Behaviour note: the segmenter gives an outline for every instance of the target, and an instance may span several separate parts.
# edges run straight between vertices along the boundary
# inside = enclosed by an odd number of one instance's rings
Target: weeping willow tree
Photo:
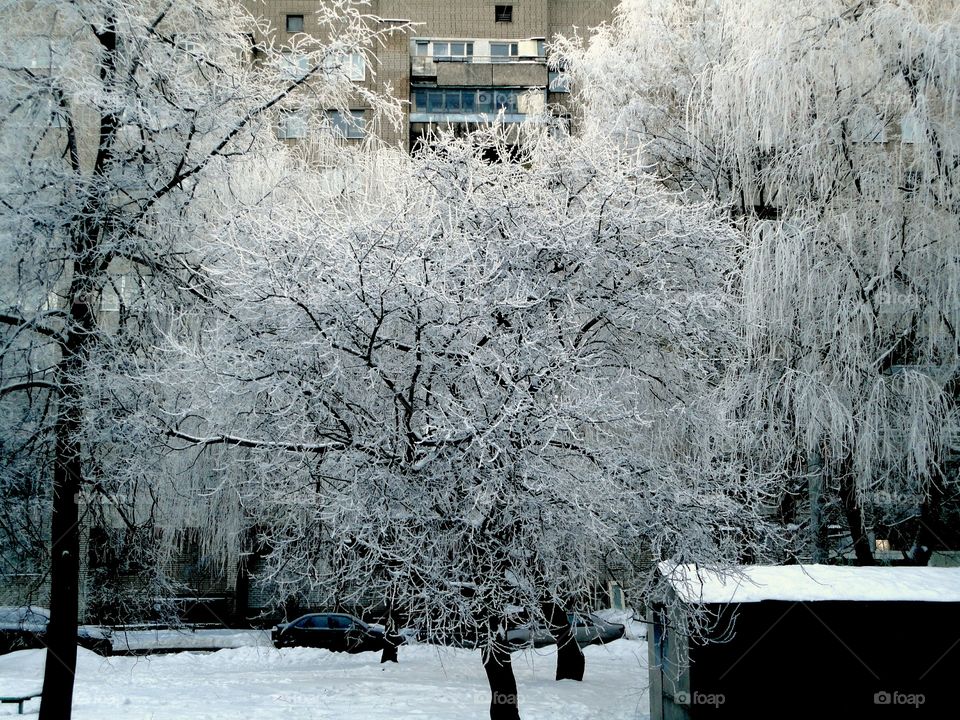
[[[932,548],[954,542],[943,516],[957,492],[958,404],[958,332],[960,314],[960,19],[952,2],[844,0],[732,1],[628,0],[588,49],[567,42],[561,52],[582,88],[590,130],[641,146],[664,182],[693,196],[724,203],[750,239],[741,258],[743,274],[741,327],[750,348],[741,365],[730,370],[730,411],[740,427],[739,442],[746,469],[782,478],[785,521],[795,522],[791,508],[809,503],[810,511],[800,536],[818,561],[827,558],[826,524],[831,516],[845,519],[859,564],[875,561],[867,529],[889,525],[910,560],[925,564]]]

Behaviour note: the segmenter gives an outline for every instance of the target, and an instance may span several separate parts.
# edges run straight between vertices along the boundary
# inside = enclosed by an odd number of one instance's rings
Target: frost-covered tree
[[[643,148],[647,159],[669,185],[728,206],[750,240],[741,258],[744,275],[741,325],[750,349],[731,391],[731,408],[740,422],[742,453],[759,472],[783,477],[785,504],[795,505],[808,490],[814,558],[825,559],[825,513],[832,508],[846,520],[859,563],[874,561],[866,528],[887,523],[910,529],[911,559],[925,563],[931,547],[949,541],[940,517],[944,501],[957,498],[958,405],[958,324],[960,320],[960,111],[960,20],[954,3],[926,0],[736,1],[626,0],[615,21],[588,49],[566,45],[567,59],[579,81],[593,130]]]
[[[41,711],[42,718],[69,718],[76,656],[79,513],[89,496],[109,497],[121,504],[126,492],[156,502],[156,482],[163,474],[162,446],[150,432],[148,398],[131,381],[167,324],[195,303],[206,304],[189,251],[211,213],[228,212],[233,189],[245,181],[234,169],[238,158],[276,153],[275,112],[296,95],[298,107],[325,110],[345,106],[350,93],[358,92],[338,66],[338,59],[373,42],[359,2],[343,0],[322,4],[317,13],[333,42],[299,43],[296,73],[291,72],[291,60],[266,41],[254,47],[252,38],[268,35],[237,3],[226,0],[29,0],[3,3],[0,16],[0,246],[0,450],[5,474],[1,486],[4,517],[47,505],[52,524],[42,540],[48,543],[51,617]],[[11,534],[24,546],[23,521],[17,520]],[[136,527],[141,522],[130,512],[124,517]]]
[[[195,400],[170,411],[171,434],[218,457],[240,457],[246,482],[233,488],[258,517],[270,555],[260,578],[280,588],[309,589],[312,603],[353,606],[383,602],[432,636],[477,638],[493,695],[491,718],[518,718],[517,693],[504,633],[512,607],[526,608],[541,625],[596,580],[598,557],[642,549],[657,557],[727,565],[762,538],[761,488],[741,483],[714,422],[710,393],[733,346],[727,286],[737,235],[703,208],[681,206],[646,177],[635,153],[566,138],[530,140],[521,163],[491,162],[483,158],[510,155],[502,134],[494,130],[462,141],[444,136],[433,150],[414,159],[380,156],[356,173],[358,191],[333,210],[321,197],[323,183],[306,171],[291,179],[270,213],[252,211],[234,219],[204,248],[203,270],[231,313],[212,318],[201,341],[183,344],[159,378]]]

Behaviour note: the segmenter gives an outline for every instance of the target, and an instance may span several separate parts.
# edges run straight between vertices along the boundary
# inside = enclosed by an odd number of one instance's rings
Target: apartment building
[[[371,133],[387,144],[413,149],[436,127],[447,127],[463,131],[498,119],[506,124],[517,124],[546,110],[559,117],[570,118],[569,93],[564,77],[548,68],[549,43],[557,34],[589,36],[590,29],[610,20],[618,0],[516,0],[506,3],[483,0],[370,0],[369,11],[378,18],[379,29],[410,27],[386,36],[384,45],[373,48],[371,55],[350,57],[343,64],[351,79],[368,90],[391,93],[403,102],[403,119],[399,128],[376,122],[360,100],[346,117],[342,110],[329,112],[331,128],[347,141],[358,141]],[[247,0],[252,11],[270,21],[274,41],[282,45],[295,42],[298,35],[319,33],[314,14],[322,0]],[[293,117],[283,117],[278,127],[279,136],[294,142],[309,133],[308,124]]]

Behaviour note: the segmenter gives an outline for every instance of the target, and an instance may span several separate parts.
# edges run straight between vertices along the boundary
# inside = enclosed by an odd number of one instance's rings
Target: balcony
[[[439,88],[415,88],[411,94],[412,106],[410,116],[410,123],[449,123],[458,122],[481,123],[490,122],[499,118],[504,123],[522,123],[527,117],[545,111],[545,89],[515,89],[493,88],[475,89],[467,87],[457,88]]]
[[[507,58],[495,56],[447,57],[422,56],[411,58],[411,80],[434,82],[442,86],[491,87],[545,87],[548,83],[548,74],[545,58],[533,57],[526,58],[514,57]]]
[[[475,39],[442,39],[414,38],[410,44],[410,76],[416,81],[434,82],[444,86],[456,85],[472,87],[510,86],[517,87],[545,86],[548,80],[543,38],[520,40]]]

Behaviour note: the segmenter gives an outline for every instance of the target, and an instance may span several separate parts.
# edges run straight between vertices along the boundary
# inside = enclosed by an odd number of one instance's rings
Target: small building
[[[721,573],[687,565],[661,564],[659,570],[667,582],[667,600],[648,611],[652,629],[648,634],[651,720],[683,720],[699,718],[820,718],[841,716],[853,718],[955,718],[960,696],[960,568],[800,566],[743,566]],[[697,617],[704,632],[692,632]]]

